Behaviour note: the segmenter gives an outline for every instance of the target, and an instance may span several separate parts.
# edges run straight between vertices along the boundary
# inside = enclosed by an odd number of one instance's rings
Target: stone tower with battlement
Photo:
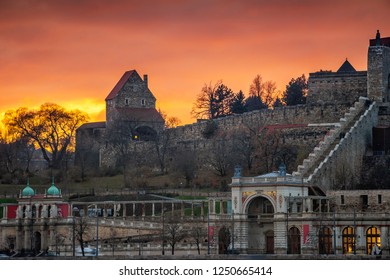
[[[367,91],[368,97],[372,100],[379,102],[390,102],[390,37],[385,38],[381,38],[378,29],[377,33],[376,38],[370,40],[370,45],[368,49],[368,67],[367,82],[368,86]]]

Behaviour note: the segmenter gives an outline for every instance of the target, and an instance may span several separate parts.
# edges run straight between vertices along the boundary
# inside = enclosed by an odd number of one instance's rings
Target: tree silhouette
[[[193,116],[197,118],[210,119],[214,119],[230,115],[231,113],[231,105],[234,99],[234,94],[232,90],[225,85],[220,81],[213,85],[209,84],[205,84],[201,91],[198,95],[191,112]]]
[[[288,106],[296,105],[301,104],[305,104],[306,102],[306,98],[308,87],[308,83],[306,78],[305,75],[303,75],[295,79],[291,79],[291,80],[287,86],[282,98],[283,102]]]
[[[74,148],[75,137],[76,129],[87,120],[87,115],[78,110],[68,111],[58,105],[49,103],[45,103],[37,110],[29,110],[28,108],[22,107],[15,110],[11,110],[7,111],[3,121],[9,133],[14,135],[15,139],[25,137],[28,139],[41,150],[43,157],[47,162],[49,167],[59,168],[62,161],[68,151]]]

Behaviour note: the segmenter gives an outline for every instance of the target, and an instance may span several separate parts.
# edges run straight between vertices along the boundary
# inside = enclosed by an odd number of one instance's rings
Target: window
[[[146,105],[146,100],[144,99],[141,100],[141,105],[144,106]]]
[[[381,242],[380,234],[380,230],[378,228],[374,227],[369,227],[371,228],[368,228],[366,236],[366,245],[367,253],[370,254],[371,254],[372,248],[373,248],[375,244],[380,248]]]
[[[328,227],[324,227],[319,230],[319,254],[331,254],[333,253],[332,246],[332,239],[333,235],[332,234],[332,230]]]
[[[125,98],[125,104],[127,107],[130,103],[130,102],[129,98]]]
[[[342,205],[345,204],[344,195],[341,195],[341,203]]]
[[[288,230],[288,248],[287,253],[290,254],[300,254],[301,252],[301,246],[300,241],[301,237],[300,236],[300,232],[298,228],[294,226]]]
[[[368,205],[368,195],[361,195],[361,199],[362,207],[363,210],[367,209]]]
[[[380,195],[378,195],[378,204],[381,204],[382,202],[382,196]]]
[[[355,252],[355,239],[354,228],[352,227],[346,227],[342,232],[342,240],[343,254],[350,254]]]

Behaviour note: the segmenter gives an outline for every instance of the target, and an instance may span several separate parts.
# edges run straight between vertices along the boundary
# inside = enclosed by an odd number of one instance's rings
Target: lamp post
[[[289,240],[290,242],[289,233],[289,227],[288,223],[290,207],[290,202],[291,192],[288,197],[286,212],[286,254],[290,253],[289,252]]]
[[[208,201],[207,216],[207,250],[209,256],[210,254],[210,201]]]
[[[75,216],[76,212],[79,212],[79,209],[77,207],[73,207],[72,210],[72,217],[73,231],[72,238],[73,236],[72,241],[72,254],[74,258],[75,256]]]
[[[336,249],[337,251],[336,242],[336,216],[335,218],[336,213],[336,209],[334,207],[333,214],[333,245],[334,255],[336,255]]]
[[[164,219],[165,213],[165,209],[166,208],[162,207],[162,255],[165,255],[165,248],[164,244],[165,238],[165,223]]]
[[[234,224],[234,210],[232,210],[232,254],[234,254],[234,240],[235,236],[234,233],[235,229]]]

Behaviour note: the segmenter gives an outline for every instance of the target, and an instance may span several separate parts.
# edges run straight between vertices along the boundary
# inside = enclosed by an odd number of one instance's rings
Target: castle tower
[[[123,75],[106,98],[106,117],[107,127],[114,120],[117,113],[121,111],[132,111],[132,109],[151,109],[155,111],[156,99],[148,87],[148,79],[147,75],[144,75],[144,80],[142,80],[136,70],[131,70],[124,73]]]
[[[157,134],[163,130],[164,126],[164,121],[161,115],[156,109],[156,99],[148,87],[148,78],[145,74],[143,81],[136,70],[132,70],[124,73],[124,74],[106,98],[106,127],[110,132],[110,129],[118,129],[119,126],[123,128],[124,126],[129,131],[131,131],[131,137],[135,140],[150,140],[156,137]]]
[[[370,39],[370,45],[368,49],[368,70],[367,79],[368,97],[372,100],[379,102],[390,102],[390,37],[385,38],[381,38],[378,29],[375,39]]]

